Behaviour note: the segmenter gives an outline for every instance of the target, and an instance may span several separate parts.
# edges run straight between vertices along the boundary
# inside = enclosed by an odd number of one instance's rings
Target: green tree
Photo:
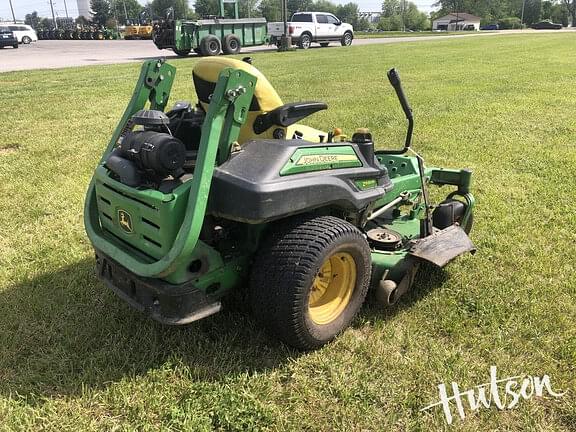
[[[402,18],[400,14],[386,17],[382,16],[378,24],[378,29],[385,31],[402,31]]]
[[[311,0],[287,0],[288,20],[292,15],[293,13],[301,11],[312,11],[311,6],[313,6],[313,1]]]
[[[38,28],[44,30],[44,29],[47,30],[53,28],[53,23],[52,19],[46,18],[41,18],[38,25]]]
[[[542,19],[551,19],[553,4],[551,1],[544,1],[542,2],[541,15]]]
[[[167,8],[168,10],[171,6],[174,10],[174,19],[182,19],[186,18],[190,15],[190,11],[186,0],[153,0],[150,4],[150,8],[151,12],[154,17],[165,17]]]
[[[282,17],[281,12],[281,0],[261,0],[257,8],[261,15],[269,22],[276,22],[281,21]]]
[[[338,7],[335,4],[328,0],[318,0],[314,2],[313,2],[311,6],[310,5],[310,10],[329,13],[336,15]]]
[[[34,11],[30,14],[26,14],[25,17],[25,24],[29,25],[35,29],[37,29],[39,25],[40,21],[40,19],[37,11]]]
[[[111,6],[108,0],[91,0],[90,7],[92,14],[92,22],[102,26],[104,26],[110,17],[112,17],[112,13]]]
[[[401,5],[399,0],[384,0],[383,4],[382,5],[382,14],[381,16],[385,18],[390,18],[401,14]]]
[[[417,6],[411,2],[396,0],[384,0],[382,7],[382,16],[377,28],[387,31],[400,31],[405,29],[418,30],[426,30],[429,26],[429,20],[426,14],[418,10]]]
[[[138,18],[144,7],[136,0],[112,0],[111,4],[112,14],[121,24],[126,24],[126,14],[128,18],[133,20]]]
[[[524,24],[530,25],[534,23],[539,22],[541,18],[542,8],[542,4],[541,0],[525,0],[524,20]]]
[[[80,16],[75,19],[75,23],[82,26],[86,26],[89,25],[90,22],[89,21],[86,17],[82,16]]]
[[[569,23],[569,12],[565,4],[561,3],[553,4],[550,16],[550,19],[554,22],[561,23],[564,27],[568,27]]]
[[[201,17],[205,17],[211,15],[219,15],[220,13],[219,4],[218,0],[197,0],[194,5],[195,13]]]
[[[564,5],[566,6],[567,10],[571,17],[572,23],[572,27],[576,27],[576,0],[563,0]]]
[[[372,27],[370,21],[366,18],[360,18],[359,20],[358,18],[356,25],[354,25],[354,30],[357,31],[365,31],[371,28]]]
[[[351,2],[346,4],[337,6],[335,14],[337,16],[344,22],[352,24],[355,29],[359,29],[359,18],[358,16],[359,12],[359,8],[357,4]]]

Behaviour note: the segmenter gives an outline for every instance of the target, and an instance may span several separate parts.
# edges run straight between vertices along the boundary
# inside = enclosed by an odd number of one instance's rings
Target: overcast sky
[[[33,11],[37,11],[40,16],[51,16],[50,5],[49,0],[12,0],[15,15],[17,20],[23,20],[25,15]],[[69,16],[76,17],[78,13],[76,0],[53,0],[55,15],[65,17],[65,3],[67,8]],[[356,0],[355,2],[359,5],[360,11],[379,11],[381,8],[382,1],[376,0]],[[3,20],[12,20],[9,0],[0,0],[0,17]],[[433,9],[432,6],[435,0],[418,0],[414,1],[420,10],[428,13]],[[353,0],[332,0],[336,3],[343,4]],[[189,0],[191,7],[196,0]],[[141,4],[145,4],[146,0],[138,0]]]

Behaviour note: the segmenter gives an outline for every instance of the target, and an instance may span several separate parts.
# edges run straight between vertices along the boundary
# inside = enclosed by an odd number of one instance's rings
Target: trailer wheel
[[[180,57],[184,57],[188,56],[191,51],[191,49],[182,49],[182,50],[175,48],[173,48],[173,52],[178,56]]]
[[[224,37],[222,45],[222,49],[225,54],[236,54],[240,53],[241,49],[241,44],[240,40],[235,34],[229,34]]]
[[[318,348],[328,342],[348,326],[359,310],[367,294],[371,271],[371,255],[367,241],[358,229],[344,220],[330,216],[310,217],[288,219],[268,235],[257,254],[252,270],[249,298],[253,314],[266,327],[286,343],[296,348],[306,350]]]
[[[212,56],[219,55],[221,50],[221,42],[215,35],[209,35],[205,37],[200,41],[200,51],[203,56]]]

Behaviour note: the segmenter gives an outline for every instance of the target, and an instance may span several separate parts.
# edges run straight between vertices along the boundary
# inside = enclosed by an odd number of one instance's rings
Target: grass
[[[477,202],[473,235],[479,253],[460,259],[443,271],[424,270],[418,278],[418,287],[396,306],[383,311],[373,304],[363,309],[353,326],[334,342],[317,352],[298,354],[270,338],[240,312],[225,312],[182,328],[163,327],[129,308],[97,281],[93,274],[93,255],[82,226],[83,197],[93,169],[129,97],[140,66],[134,64],[1,74],[0,210],[0,430],[357,430],[426,431],[447,429],[441,408],[422,413],[418,410],[438,399],[437,383],[456,381],[463,390],[487,381],[490,365],[497,365],[500,376],[550,374],[554,390],[568,391],[563,397],[522,400],[514,410],[484,409],[456,420],[449,430],[523,430],[572,431],[576,429],[576,291],[574,255],[576,166],[573,35],[546,34],[454,40],[275,53],[253,54],[255,63],[269,78],[286,101],[318,99],[328,102],[330,109],[310,118],[308,124],[326,129],[338,126],[349,132],[360,126],[370,127],[380,147],[399,147],[405,127],[400,110],[384,75],[388,67],[398,67],[416,114],[415,148],[432,165],[472,168]],[[173,60],[179,70],[172,100],[194,100],[190,73],[196,59]]]
[[[383,38],[415,37],[434,36],[446,36],[460,34],[468,34],[471,32],[447,32],[427,31],[413,32],[391,31],[387,31],[383,32],[355,32],[354,37],[358,39]]]

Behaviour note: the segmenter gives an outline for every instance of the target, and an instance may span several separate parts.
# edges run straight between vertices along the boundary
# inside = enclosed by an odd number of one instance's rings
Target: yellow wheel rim
[[[348,253],[335,253],[325,260],[313,282],[309,298],[309,315],[313,322],[320,325],[328,324],[337,319],[348,305],[356,283],[356,266],[354,258]]]

